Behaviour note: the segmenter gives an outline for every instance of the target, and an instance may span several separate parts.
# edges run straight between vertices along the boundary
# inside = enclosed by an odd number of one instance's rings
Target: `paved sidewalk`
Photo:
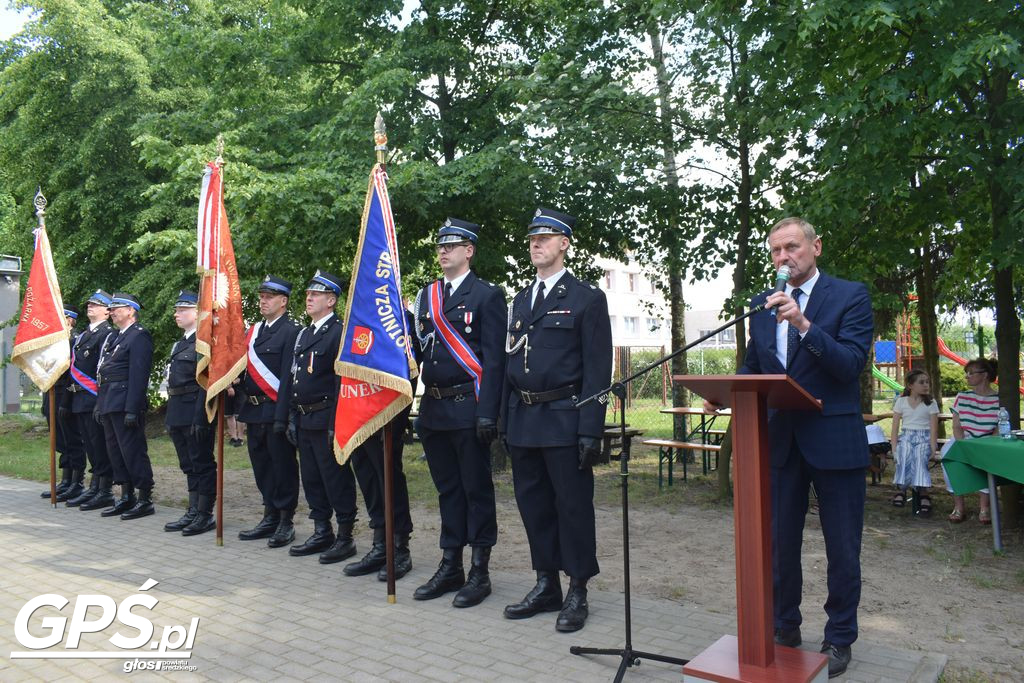
[[[44,593],[56,593],[72,602],[59,613],[70,621],[78,595],[109,595],[115,604],[132,595],[150,595],[160,600],[151,612],[137,606],[133,613],[152,619],[156,641],[166,626],[189,625],[193,617],[200,617],[188,663],[195,671],[134,672],[146,679],[241,681],[245,680],[447,681],[462,680],[610,681],[620,661],[613,657],[575,657],[567,652],[571,645],[618,647],[622,642],[622,595],[614,592],[590,591],[591,616],[583,632],[562,635],[554,630],[555,613],[517,622],[502,618],[503,605],[519,600],[532,585],[529,577],[493,571],[494,594],[478,607],[458,611],[450,606],[450,597],[427,602],[412,601],[411,592],[434,572],[436,558],[426,542],[414,547],[414,571],[398,583],[398,604],[387,604],[384,586],[373,577],[349,578],[341,575],[341,565],[320,566],[314,557],[294,558],[259,543],[235,541],[240,522],[226,526],[224,547],[215,547],[213,533],[190,538],[164,533],[161,526],[181,512],[160,507],[155,516],[127,523],[60,506],[55,510],[39,497],[40,484],[0,477],[0,649],[0,680],[98,680],[125,677],[123,659],[11,659],[11,652],[28,650],[14,638],[16,614],[29,599]],[[633,597],[633,645],[638,649],[683,658],[692,657],[723,634],[736,632],[734,615],[702,612],[681,603]],[[843,681],[936,681],[947,660],[942,654],[900,650],[860,640],[855,646],[853,663]],[[118,651],[108,640],[117,632],[130,639],[139,632],[116,619],[104,631],[82,635],[79,651]],[[680,667],[648,661],[628,671],[626,681],[682,680]],[[57,614],[53,607],[41,607],[28,624],[35,637],[48,635],[41,618]],[[140,594],[139,589],[150,577],[159,584]],[[804,633],[820,633],[821,624],[808,623]],[[66,638],[45,653],[63,652],[67,642]],[[93,606],[86,619],[96,620],[102,610]]]

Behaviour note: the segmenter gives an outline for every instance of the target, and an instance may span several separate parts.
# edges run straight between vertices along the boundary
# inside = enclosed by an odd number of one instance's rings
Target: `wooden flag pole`
[[[217,437],[217,467],[216,490],[216,546],[223,546],[223,490],[224,468],[224,443],[225,421],[225,397],[226,391],[222,391],[218,396]]]
[[[393,605],[396,601],[396,586],[394,557],[395,553],[394,538],[394,511],[393,462],[392,458],[393,448],[393,422],[388,422],[383,429],[384,449],[383,447],[384,469],[385,521],[386,546],[387,600]]]
[[[51,503],[55,509],[57,504],[56,497],[56,424],[57,419],[56,410],[55,388],[52,387],[48,392],[49,412],[49,435],[50,457],[50,481]]]

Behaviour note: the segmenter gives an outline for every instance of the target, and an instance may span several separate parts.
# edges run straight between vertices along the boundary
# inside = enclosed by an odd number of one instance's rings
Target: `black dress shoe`
[[[589,613],[587,599],[586,581],[573,578],[560,612],[556,621],[556,630],[563,632],[574,632],[583,628]]]
[[[414,591],[413,598],[417,600],[432,600],[449,592],[458,590],[465,584],[466,579],[462,561],[462,548],[445,548],[442,558],[435,573],[429,580]]]
[[[155,513],[155,507],[151,500],[151,490],[147,489],[140,489],[137,502],[133,507],[125,512],[121,516],[121,520],[132,520],[151,515]]]
[[[521,602],[505,606],[503,614],[506,619],[521,619],[531,617],[539,613],[557,611],[562,608],[562,592],[558,572],[537,571],[537,583]]]
[[[119,516],[129,511],[137,504],[138,500],[136,497],[133,486],[129,484],[122,484],[121,487],[122,492],[121,497],[108,508],[101,511],[101,516],[108,517]]]
[[[55,493],[58,496],[64,492],[71,484],[72,474],[71,468],[62,468],[62,479],[56,483]],[[50,489],[47,489],[41,493],[41,498],[51,498],[51,493]]]
[[[370,549],[364,557],[357,561],[346,565],[343,569],[343,573],[347,576],[362,576],[376,572],[382,568],[386,561],[386,538],[384,528],[374,528],[374,538]]]
[[[190,507],[178,520],[164,524],[164,530],[167,532],[179,532],[193,522],[197,513],[196,509],[194,507]]]
[[[799,647],[802,643],[801,633],[799,627],[792,629],[776,628],[774,632],[774,639],[776,644],[787,647],[794,648]]]
[[[278,511],[271,507],[265,507],[264,516],[253,529],[240,531],[237,536],[241,540],[254,540],[271,537],[278,528],[280,521],[280,517]]]
[[[394,577],[396,581],[402,578],[412,570],[411,552],[408,545],[409,535],[397,534],[394,537]],[[385,561],[385,565],[379,568],[377,575],[378,580],[382,582],[387,581],[387,569]]]
[[[89,487],[84,489],[78,496],[67,499],[65,503],[66,507],[77,507],[88,501],[98,493],[99,489],[100,477],[93,476],[90,483]]]
[[[96,494],[79,505],[79,509],[83,511],[101,510],[114,504],[114,500],[111,487],[112,485],[112,478],[104,476],[100,480]]]
[[[357,551],[352,535],[353,523],[339,523],[338,531],[335,542],[325,551],[321,553],[318,560],[320,564],[330,564],[339,562],[355,555]]]
[[[270,548],[276,548],[291,544],[294,540],[295,536],[293,521],[294,511],[283,510],[279,512],[279,522],[272,536],[268,539],[267,546]]]
[[[216,519],[214,515],[209,512],[199,510],[191,523],[183,528],[181,532],[183,536],[193,536],[205,533],[216,528]]]
[[[851,646],[838,646],[825,641],[822,645],[820,652],[827,655],[828,659],[828,675],[830,679],[837,677],[844,673],[847,669],[852,657]]]
[[[492,591],[488,567],[491,547],[473,547],[472,553],[471,567],[467,581],[458,591],[452,602],[454,607],[461,608],[474,606],[482,602]]]
[[[304,556],[323,552],[329,548],[335,542],[335,535],[333,531],[333,526],[329,520],[314,520],[314,533],[303,543],[299,545],[293,546],[289,549],[289,554],[293,556]]]

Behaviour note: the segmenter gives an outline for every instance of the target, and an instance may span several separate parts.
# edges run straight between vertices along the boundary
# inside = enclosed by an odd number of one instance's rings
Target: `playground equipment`
[[[902,391],[903,387],[900,383],[894,380],[878,368],[878,366],[874,365],[872,367],[872,374],[874,378],[887,387],[895,391],[900,392]]]

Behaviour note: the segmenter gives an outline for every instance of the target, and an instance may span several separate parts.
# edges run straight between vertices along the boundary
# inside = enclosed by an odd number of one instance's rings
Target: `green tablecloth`
[[[950,486],[956,494],[961,495],[977,491],[988,486],[987,477],[988,472],[1003,478],[1024,483],[1024,441],[1017,439],[1008,440],[995,436],[974,439],[958,440],[950,448],[943,459],[943,463]]]

